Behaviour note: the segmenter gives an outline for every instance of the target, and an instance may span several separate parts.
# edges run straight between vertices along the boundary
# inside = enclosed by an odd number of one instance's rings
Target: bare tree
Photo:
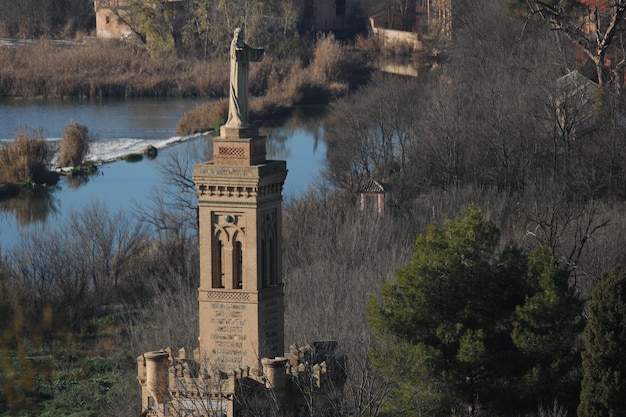
[[[172,236],[177,240],[184,240],[197,235],[197,197],[195,184],[191,175],[195,164],[212,159],[211,139],[201,138],[171,149],[167,149],[159,159],[159,171],[162,181],[160,185],[154,188],[151,194],[152,205],[141,205],[135,204],[135,213],[142,223],[147,224],[158,235],[162,237]]]
[[[532,238],[535,242],[547,248],[557,263],[572,271],[572,275],[576,282],[577,289],[583,294],[587,293],[593,287],[598,276],[587,270],[581,260],[588,246],[593,246],[595,241],[602,240],[607,228],[611,223],[611,213],[603,204],[593,200],[588,201],[574,200],[569,196],[552,189],[547,190],[535,189],[536,194],[528,192],[529,200],[525,208],[529,220],[526,228],[527,238]]]
[[[595,0],[547,1],[532,0],[528,1],[514,0],[509,2],[520,9],[526,8],[529,17],[537,16],[545,22],[554,30],[562,34],[568,39],[589,59],[593,62],[598,83],[602,86],[609,81],[618,91],[621,86],[622,73],[626,60],[626,56],[623,50],[623,39],[624,19],[626,12],[626,1],[622,0],[600,1]],[[607,68],[607,58],[610,58],[611,64]]]
[[[412,158],[418,140],[416,123],[421,103],[414,98],[421,93],[419,84],[411,80],[404,82],[387,78],[379,78],[373,85],[345,101],[335,106],[327,130],[326,137],[328,144],[328,164],[325,176],[337,187],[354,192],[364,182],[373,179],[389,183],[394,188],[395,200],[399,203],[405,202],[416,191],[413,172],[418,162]]]
[[[67,226],[72,236],[77,237],[84,255],[80,258],[93,286],[96,291],[106,293],[107,289],[115,290],[123,279],[130,278],[128,274],[130,264],[145,250],[146,233],[142,225],[131,220],[120,212],[110,215],[106,206],[100,202],[94,202],[87,204],[82,211],[72,211]]]

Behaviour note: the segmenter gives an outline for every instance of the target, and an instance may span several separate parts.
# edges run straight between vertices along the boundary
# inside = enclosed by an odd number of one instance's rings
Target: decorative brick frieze
[[[258,299],[255,293],[248,293],[240,291],[206,291],[207,299],[213,301],[238,302],[244,302],[255,301]]]
[[[224,146],[217,147],[218,151],[218,158],[241,158],[245,157],[245,151],[242,147]]]

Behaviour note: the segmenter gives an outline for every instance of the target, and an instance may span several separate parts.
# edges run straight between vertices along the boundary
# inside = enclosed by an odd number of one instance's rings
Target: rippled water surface
[[[102,165],[97,175],[89,176],[84,183],[62,179],[57,186],[26,196],[0,201],[0,247],[6,249],[12,247],[22,234],[35,230],[41,234],[41,225],[49,226],[62,225],[70,209],[78,210],[88,203],[104,204],[111,210],[133,210],[133,205],[146,203],[160,181],[159,163],[164,153],[182,151],[187,146],[194,146],[204,139],[197,137],[180,137],[176,135],[176,124],[186,111],[200,104],[201,100],[187,99],[26,100],[0,99],[0,141],[5,142],[13,138],[16,130],[26,126],[43,131],[46,138],[51,141],[59,140],[65,127],[72,119],[86,126],[94,139],[90,159],[105,160],[132,152],[140,152],[150,144],[162,149],[161,156],[154,160],[144,160],[138,163],[116,162]],[[285,185],[285,196],[298,196],[310,183],[315,181],[324,162],[326,149],[318,110],[308,110],[279,127],[261,130],[267,137],[268,159],[283,159],[287,161],[288,175]]]

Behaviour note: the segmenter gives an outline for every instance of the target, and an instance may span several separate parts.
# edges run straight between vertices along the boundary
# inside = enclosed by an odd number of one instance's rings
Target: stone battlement
[[[227,416],[236,415],[239,410],[250,407],[250,401],[234,401],[238,398],[272,398],[285,415],[307,402],[307,396],[319,397],[316,401],[329,398],[328,394],[334,391],[341,392],[345,378],[345,358],[335,355],[336,341],[326,341],[300,347],[292,345],[284,357],[262,359],[260,368],[252,369],[248,367],[238,368],[226,371],[216,369],[200,357],[200,350],[196,349],[192,358],[188,357],[186,349],[182,348],[175,357],[171,348],[145,353],[137,358],[138,366],[138,379],[142,388],[142,397],[146,399],[145,409],[150,416],[162,416],[189,413],[193,415],[203,415],[208,412],[221,412]]]

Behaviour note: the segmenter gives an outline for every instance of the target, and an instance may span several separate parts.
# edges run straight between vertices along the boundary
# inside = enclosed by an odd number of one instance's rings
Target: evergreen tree
[[[568,285],[569,271],[558,268],[545,247],[539,247],[530,253],[528,259],[528,270],[525,277],[525,302],[515,308],[512,336],[515,346],[519,349],[522,366],[522,373],[517,386],[517,394],[520,401],[549,404],[556,400],[560,404],[574,408],[578,401],[579,381],[569,376],[570,371],[580,369],[580,354],[573,346],[575,340],[583,329],[582,312],[582,304],[575,294],[574,288]]]
[[[585,332],[585,350],[582,355],[584,372],[578,413],[579,417],[611,417],[626,416],[626,272],[618,269],[613,271],[605,276],[600,284],[595,288],[588,306],[588,314],[589,318]]]
[[[568,286],[568,272],[556,267],[553,259],[541,248],[526,255],[513,246],[499,248],[499,231],[493,223],[484,220],[479,209],[471,205],[462,219],[445,222],[441,227],[432,226],[416,240],[415,250],[408,264],[396,271],[396,281],[383,284],[381,304],[371,296],[368,305],[368,320],[380,347],[372,354],[379,369],[398,385],[390,402],[394,411],[409,415],[447,415],[459,413],[475,416],[481,406],[503,415],[507,412],[518,414],[522,408],[532,410],[545,399],[551,402],[558,394],[558,388],[576,363],[571,350],[578,328],[580,308]]]
[[[378,338],[390,340],[394,350],[384,349],[378,357],[378,364],[385,370],[401,368],[403,360],[408,371],[400,380],[399,401],[413,401],[416,411],[448,415],[451,410],[465,408],[471,412],[476,406],[499,391],[496,376],[506,372],[503,367],[512,362],[507,357],[515,351],[509,335],[510,328],[507,322],[514,307],[522,301],[521,276],[524,270],[525,257],[513,247],[498,252],[499,232],[494,224],[484,220],[478,208],[470,207],[463,219],[447,222],[441,227],[431,226],[426,233],[417,238],[414,253],[408,265],[398,270],[396,274],[397,282],[387,282],[382,289],[383,305],[371,298],[368,307],[370,324]]]

